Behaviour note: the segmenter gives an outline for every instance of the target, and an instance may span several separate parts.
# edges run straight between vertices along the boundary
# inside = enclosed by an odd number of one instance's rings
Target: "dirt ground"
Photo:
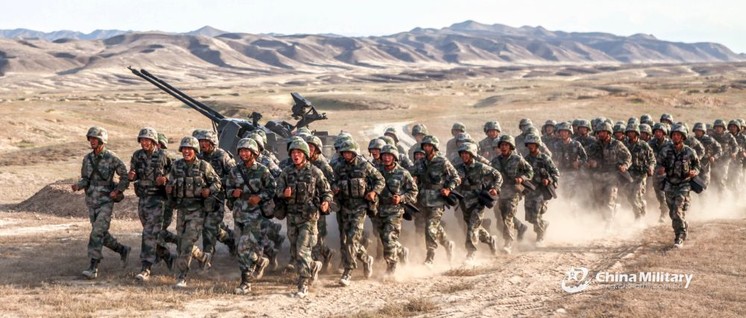
[[[689,240],[683,250],[671,250],[673,235],[670,224],[658,224],[655,198],[648,200],[649,212],[643,223],[633,223],[631,211],[623,203],[613,228],[605,231],[597,214],[560,199],[551,203],[546,217],[551,224],[547,248],[535,249],[531,232],[513,254],[493,257],[483,250],[476,263],[448,265],[442,248],[438,252],[436,269],[421,267],[424,257],[420,238],[414,239],[411,224],[405,224],[403,241],[413,249],[412,263],[402,268],[394,281],[383,281],[383,263],[379,261],[373,279],[366,281],[356,271],[352,288],[337,287],[338,273],[324,274],[307,299],[300,300],[287,296],[294,290],[293,277],[272,272],[256,283],[251,297],[230,294],[240,278],[237,263],[222,245],[210,272],[195,271],[186,290],[173,290],[174,275],[161,265],[155,267],[153,280],[145,284],[136,283],[141,225],[135,215],[136,203],[130,190],[127,201],[116,206],[111,231],[121,241],[134,247],[128,266],[123,270],[116,254],[106,251],[99,279],[90,282],[79,277],[88,262],[85,255],[89,226],[82,195],[70,193],[67,185],[79,175],[81,157],[87,152],[84,131],[95,124],[109,129],[110,147],[126,161],[138,146],[135,139],[139,127],[152,126],[176,140],[197,128],[208,128],[211,122],[169,97],[144,84],[108,89],[2,91],[0,97],[0,220],[0,292],[4,297],[0,310],[3,316],[238,316],[291,317],[320,316],[353,317],[594,316],[657,317],[664,315],[742,317],[746,312],[746,266],[740,260],[746,258],[746,201],[737,196],[693,195]],[[297,91],[312,100],[330,118],[311,127],[336,133],[346,129],[365,144],[391,125],[406,132],[414,121],[423,123],[445,143],[452,123],[462,121],[474,138],[483,139],[482,124],[488,120],[499,120],[505,133],[516,133],[519,118],[529,117],[538,125],[548,119],[563,120],[604,116],[619,120],[649,112],[654,118],[667,111],[677,120],[711,122],[716,118],[746,117],[745,97],[746,67],[740,64],[716,65],[666,65],[611,68],[606,72],[568,76],[543,76],[536,68],[450,80],[391,83],[353,83],[263,88],[259,85],[219,85],[219,78],[206,83],[177,83],[189,94],[231,116],[242,117],[254,111],[264,112],[264,118],[289,120],[290,92]],[[664,272],[693,274],[691,286],[592,283],[585,291],[570,295],[560,287],[572,267],[586,267],[592,272]],[[463,236],[451,212],[446,215],[447,228],[463,256]],[[402,136],[406,145],[412,142],[410,136]]]

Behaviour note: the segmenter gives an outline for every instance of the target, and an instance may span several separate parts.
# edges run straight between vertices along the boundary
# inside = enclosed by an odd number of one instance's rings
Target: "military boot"
[[[255,265],[255,268],[253,272],[255,278],[260,280],[263,276],[266,269],[269,265],[269,259],[265,257],[260,257]]]
[[[344,270],[339,282],[341,286],[346,287],[350,285],[351,279],[350,269],[344,269]]]
[[[98,268],[98,267],[100,260],[95,259],[91,259],[89,268],[83,271],[82,275],[88,279],[93,279],[97,278]]]
[[[489,243],[490,251],[493,256],[497,255],[498,249],[498,245],[497,247],[498,241],[498,240],[496,236],[495,235],[491,235]]]
[[[294,295],[295,297],[303,299],[307,296],[309,292],[308,288],[307,279],[301,278],[300,277],[298,284],[298,290]]]
[[[430,269],[432,269],[434,265],[433,264],[434,262],[435,250],[429,249],[427,251],[426,259],[424,263],[424,265]]]
[[[521,222],[518,227],[517,232],[517,239],[520,243],[523,240],[524,236],[528,229],[528,226]]]
[[[387,264],[386,275],[388,276],[392,276],[395,274],[397,266],[397,263],[395,262],[390,262],[388,263]]]
[[[122,263],[123,268],[126,268],[127,264],[128,257],[131,250],[132,249],[128,246],[124,245],[120,245],[117,252],[120,254],[120,259]]]
[[[251,292],[251,286],[250,282],[251,278],[251,272],[248,270],[242,270],[241,273],[241,281],[238,287],[235,288],[234,291],[235,294],[243,295],[247,294]]]
[[[179,274],[179,275],[174,286],[176,288],[185,288],[187,287],[186,278],[187,277],[186,272],[183,272]]]
[[[503,248],[503,253],[507,254],[511,254],[512,252],[512,241],[508,242],[506,242]]]
[[[311,273],[311,277],[308,285],[311,286],[315,283],[318,279],[319,274],[323,266],[322,262],[318,261],[314,261],[312,264]]]
[[[373,270],[373,265],[375,260],[373,256],[367,256],[363,264],[364,276],[367,280],[368,279],[372,276]]]
[[[149,280],[151,275],[151,264],[148,262],[143,262],[141,272],[136,275],[135,278],[139,281],[140,281],[144,282]]]

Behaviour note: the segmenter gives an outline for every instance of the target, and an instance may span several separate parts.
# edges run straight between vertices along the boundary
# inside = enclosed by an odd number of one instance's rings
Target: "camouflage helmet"
[[[387,145],[385,141],[379,138],[375,138],[370,140],[368,147],[369,151],[371,149],[377,149],[381,150],[385,145]]]
[[[657,123],[652,127],[652,131],[655,132],[656,130],[660,130],[666,135],[667,135],[669,130],[667,125],[662,123]]]
[[[741,130],[741,126],[739,121],[736,119],[732,119],[734,120],[730,120],[728,124],[728,128],[730,128],[731,125],[736,126],[738,132],[739,131]]]
[[[146,127],[145,127],[141,129],[140,130],[138,134],[137,141],[139,142],[141,138],[151,139],[154,143],[158,143],[158,134],[154,128]]]
[[[613,133],[625,133],[625,125],[624,125],[620,123],[616,123],[613,127]]]
[[[553,120],[550,119],[545,122],[544,127],[549,126],[555,126],[556,128],[557,122],[558,121]]]
[[[396,142],[395,141],[392,137],[388,136],[382,136],[377,139],[380,139],[385,142],[385,144],[396,146]]]
[[[348,132],[344,131],[340,131],[340,132],[337,136],[337,138],[352,138],[352,135]]]
[[[705,124],[701,122],[698,122],[694,124],[692,131],[696,131],[698,130],[702,131],[706,133],[706,128]]]
[[[686,139],[688,136],[688,130],[686,126],[677,124],[676,126],[675,124],[671,130],[670,135],[672,136],[674,132],[678,132],[682,134],[684,139]]]
[[[236,151],[239,152],[241,148],[242,149],[246,149],[252,152],[255,156],[259,154],[260,152],[257,142],[252,138],[243,138],[241,139],[240,139],[237,145]]]
[[[390,127],[386,129],[384,133],[384,136],[388,136],[392,138],[394,141],[394,142],[398,143],[399,141],[396,131],[397,130],[393,127]]]
[[[349,136],[344,136],[346,137],[337,137],[334,142],[333,146],[335,150],[338,150],[339,148],[345,141],[351,140],[353,139]]]
[[[317,149],[315,150],[320,152],[323,148],[323,144],[320,138],[316,136],[311,135],[309,136],[308,136],[304,139],[309,146],[312,145]]]
[[[252,139],[256,142],[257,146],[260,150],[260,151],[264,149],[265,148],[265,144],[264,139],[261,135],[255,132],[252,133],[247,136]]]
[[[259,134],[265,141],[267,140],[267,136],[266,132],[262,129],[257,129],[253,131],[255,132],[253,133]]]
[[[459,122],[457,122],[453,124],[451,130],[458,130],[462,132],[465,132],[466,128],[464,124]]]
[[[293,136],[287,140],[286,145],[286,149],[288,152],[289,154],[290,150],[290,146],[296,141],[301,140],[306,141],[300,136]],[[339,141],[339,140],[340,139],[336,140]]]
[[[294,150],[299,150],[304,153],[305,157],[308,158],[310,157],[310,151],[307,143],[301,138],[293,138],[288,147],[288,154],[289,154]]]
[[[90,127],[86,135],[87,138],[97,138],[103,144],[109,143],[108,142],[108,133],[106,129],[104,128],[93,126],[95,127]]]
[[[664,122],[668,121],[671,124],[675,123],[672,115],[667,113],[663,113],[660,118],[659,122]]]
[[[629,119],[628,117],[627,125],[632,124],[632,123],[640,125],[639,124],[639,120],[635,117],[630,117]]]
[[[192,135],[198,140],[208,140],[211,144],[216,145],[218,144],[218,140],[217,135],[214,131],[210,130],[201,130],[197,133],[196,134],[197,130],[195,130],[196,136]]]
[[[192,148],[198,153],[200,152],[200,148],[198,139],[192,136],[186,136],[181,139],[181,140],[179,148],[179,151],[182,151],[183,148]]]
[[[739,118],[738,120],[743,130],[743,128],[746,128],[746,120],[742,118]]]
[[[469,134],[465,132],[463,132],[456,135],[456,142],[467,143],[473,143],[475,142]]]
[[[651,126],[647,124],[643,123],[639,125],[639,132],[642,133],[646,133],[650,135],[652,135],[653,134]]]
[[[532,134],[538,136],[540,135],[539,130],[536,128],[532,126],[530,126],[524,130],[524,133],[527,135]]]
[[[423,149],[425,148],[421,146],[425,146],[423,145],[428,144],[432,145],[436,152],[437,150],[438,152],[439,140],[436,136],[430,135],[426,135],[423,139],[420,144],[420,145]]]
[[[347,152],[351,152],[355,154],[356,155],[360,155],[359,151],[359,147],[357,143],[355,141],[351,140],[345,140],[340,146],[338,150],[339,153]]]
[[[297,129],[295,134],[298,135],[313,135],[312,131],[307,127],[302,127]]]
[[[510,145],[512,151],[513,150],[515,149],[515,140],[512,136],[508,135],[502,135],[495,141],[493,141],[493,148],[498,148],[502,143],[506,143]]]
[[[610,123],[606,122],[602,122],[597,125],[595,131],[597,133],[602,131],[606,131],[611,134],[614,131],[612,126]]]
[[[489,121],[485,123],[483,129],[484,133],[486,133],[491,130],[495,130],[499,132],[501,132],[502,129],[501,128],[499,122],[495,121]]]
[[[574,119],[573,121],[572,119],[571,126],[575,127],[579,127],[578,126],[582,120],[580,119]]]
[[[716,127],[720,126],[724,128],[727,128],[725,124],[725,121],[721,119],[716,119],[713,124],[713,130]]]
[[[458,153],[461,154],[462,152],[466,152],[470,154],[472,157],[476,157],[478,153],[477,145],[473,143],[464,143],[458,147]]]
[[[586,128],[590,130],[591,128],[591,124],[588,120],[582,119],[578,121],[578,123],[577,127],[580,128]]]
[[[161,148],[163,149],[167,149],[168,139],[165,134],[161,133],[158,133],[157,138],[158,138],[158,142]]]
[[[533,122],[528,118],[522,118],[519,123],[519,128],[522,132],[527,126],[533,126]]]
[[[537,144],[537,145],[541,144],[541,138],[534,134],[528,134],[524,139],[524,145],[533,144]]]
[[[411,131],[412,136],[415,136],[421,134],[423,135],[427,135],[428,134],[428,130],[426,126],[423,124],[414,124]]]
[[[396,146],[388,145],[384,145],[381,149],[381,155],[386,154],[390,154],[393,156],[395,161],[398,161],[399,159],[399,154],[398,150]]]
[[[571,124],[567,122],[561,122],[557,124],[556,128],[557,132],[562,131],[562,130],[569,131],[571,135],[573,132],[573,128]]]
[[[651,115],[647,114],[642,114],[640,118],[640,123],[644,123],[648,124],[649,122],[653,122],[652,117]]]
[[[639,125],[635,123],[631,123],[626,126],[625,133],[631,132],[635,132],[639,137],[640,131],[640,125]]]
[[[592,119],[590,122],[589,130],[594,130],[593,128],[595,128],[599,124],[604,121],[600,118],[599,117]],[[592,128],[590,127],[594,127]]]
[[[416,144],[411,147],[414,147],[413,154],[420,153],[424,154],[425,153],[420,144]]]

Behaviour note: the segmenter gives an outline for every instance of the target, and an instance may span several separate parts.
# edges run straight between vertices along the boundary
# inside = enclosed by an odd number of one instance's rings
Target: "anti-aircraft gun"
[[[295,125],[279,120],[271,120],[262,125],[258,122],[263,118],[259,112],[252,112],[248,117],[251,121],[239,118],[227,118],[216,110],[198,101],[144,69],[138,70],[128,66],[128,68],[133,74],[146,80],[159,89],[175,98],[210,119],[213,125],[213,129],[217,132],[219,140],[219,147],[231,153],[237,158],[236,147],[239,140],[258,130],[264,130],[267,136],[266,148],[275,153],[280,160],[287,157],[286,143],[296,129],[306,127],[314,121],[327,119],[326,113],[318,113],[312,103],[296,92],[290,93],[295,103],[292,107],[292,117],[298,121]],[[325,131],[317,131],[313,133],[321,139],[324,145],[323,154],[330,156],[333,151],[335,136],[331,136]]]

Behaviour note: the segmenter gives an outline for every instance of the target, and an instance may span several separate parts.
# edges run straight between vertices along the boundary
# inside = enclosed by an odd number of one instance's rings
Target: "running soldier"
[[[557,131],[559,139],[551,146],[554,160],[562,176],[563,186],[562,188],[567,190],[562,191],[563,197],[568,199],[573,204],[577,204],[575,199],[578,195],[578,189],[582,189],[582,184],[586,183],[581,176],[581,167],[586,164],[588,157],[581,143],[571,138],[573,134],[571,125],[565,122],[557,123]]]
[[[619,141],[611,138],[612,128],[609,123],[604,122],[598,125],[596,132],[597,141],[588,147],[588,165],[591,170],[591,177],[594,184],[594,193],[595,204],[598,209],[602,211],[602,215],[607,224],[607,228],[611,226],[616,210],[618,191],[620,184],[619,174],[626,173],[631,163],[631,155],[627,148]]]
[[[451,134],[453,138],[447,141],[445,157],[448,158],[452,158],[458,156],[457,151],[458,148],[456,143],[457,141],[457,137],[459,133],[466,133],[466,128],[464,124],[457,122],[452,125]]]
[[[483,130],[486,135],[484,139],[479,142],[478,147],[480,151],[480,155],[490,161],[494,158],[495,154],[492,148],[492,146],[496,141],[499,137],[501,132],[501,128],[499,122],[495,121],[489,121],[485,123]]]
[[[416,124],[412,126],[411,134],[415,140],[415,144],[409,148],[408,153],[408,157],[413,161],[413,165],[416,160],[414,155],[414,151],[419,145],[424,137],[429,134],[427,127],[423,124]]]
[[[496,211],[496,219],[502,221],[502,233],[504,241],[503,251],[509,255],[512,250],[512,244],[516,237],[513,232],[514,228],[518,230],[518,239],[521,240],[527,228],[528,227],[516,218],[517,207],[523,195],[524,189],[524,182],[532,179],[534,173],[529,163],[522,157],[515,152],[515,141],[513,137],[508,135],[503,135],[498,139],[498,143],[492,146],[500,153],[491,161],[491,166],[501,173],[503,181],[500,191],[500,196]]]
[[[706,134],[706,127],[704,123],[698,122],[693,126],[694,137],[705,147],[705,153],[700,162],[700,171],[699,176],[704,181],[705,185],[709,186],[711,178],[710,172],[712,168],[712,164],[716,162],[722,155],[722,148],[719,142]]]
[[[626,127],[626,134],[627,138],[625,145],[630,153],[631,157],[631,165],[628,170],[634,180],[627,185],[626,194],[635,216],[635,220],[641,220],[646,214],[646,204],[645,195],[647,178],[653,175],[656,162],[655,154],[649,144],[643,141],[639,137],[639,126],[635,124],[631,124]]]
[[[668,137],[668,129],[666,125],[657,122],[653,127],[653,138],[648,143],[656,156],[661,152],[664,147],[671,143]],[[666,201],[666,198],[662,183],[664,178],[661,175],[657,174],[651,178],[653,182],[652,187],[659,205],[660,214],[659,219],[659,223],[663,223],[665,220],[665,216],[668,211],[668,205]]]
[[[537,235],[536,242],[536,247],[544,247],[544,239],[549,222],[544,220],[543,216],[547,211],[547,201],[553,198],[551,191],[557,184],[559,179],[560,173],[549,155],[540,152],[539,147],[541,141],[539,137],[535,135],[527,135],[524,141],[525,145],[528,149],[529,153],[525,158],[531,167],[534,173],[532,180],[537,187],[536,191],[529,191],[526,196],[525,203],[525,217],[526,221],[532,224],[534,231]]]
[[[711,136],[720,144],[723,151],[722,155],[714,163],[711,172],[711,177],[721,197],[725,194],[730,176],[729,171],[731,161],[737,157],[738,147],[736,139],[730,132],[726,131],[726,127],[725,122],[721,119],[716,119],[713,124],[713,128],[714,132]]]
[[[328,233],[326,215],[322,214],[319,218],[317,225],[318,229],[318,238],[316,246],[313,249],[313,258],[317,261],[322,261],[324,272],[328,271],[335,251],[328,246],[326,240]],[[321,139],[315,136],[308,136],[305,139],[309,147],[310,158],[309,159],[312,165],[321,170],[330,185],[335,183],[335,178],[333,169],[326,160],[321,152],[323,145]]]

